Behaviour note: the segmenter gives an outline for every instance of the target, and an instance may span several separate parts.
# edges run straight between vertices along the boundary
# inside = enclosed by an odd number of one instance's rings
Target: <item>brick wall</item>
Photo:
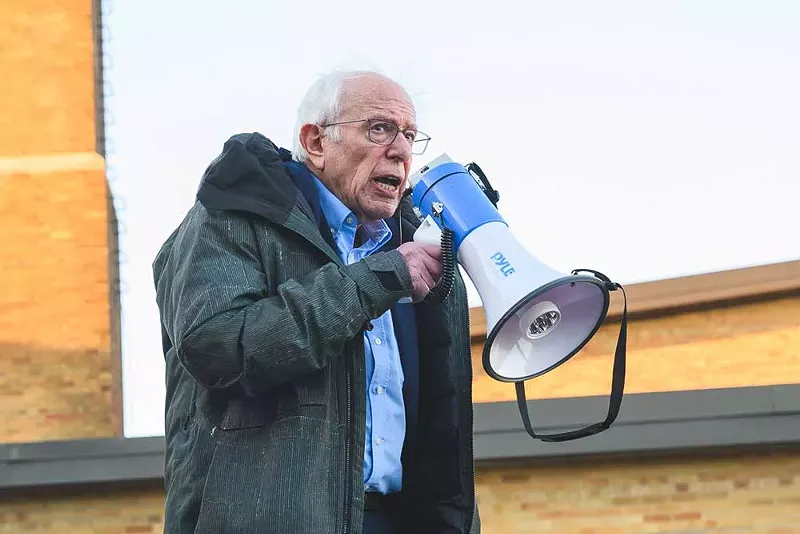
[[[0,3],[0,69],[5,75],[0,93],[0,280],[0,401],[0,441],[9,442],[108,436],[121,434],[120,393],[117,358],[112,357],[110,273],[108,194],[103,159],[96,153],[92,18],[91,1],[6,0]]]
[[[724,456],[671,459],[647,459],[639,461],[582,461],[572,465],[536,466],[532,464],[480,469],[478,479],[479,499],[487,534],[507,534],[529,532],[553,534],[721,533],[787,534],[800,532],[800,457],[795,453],[754,454],[744,456]]]
[[[94,90],[92,21],[92,4],[90,0],[3,0],[0,4],[0,66],[3,78],[0,94],[0,156],[37,155],[64,152],[95,151]]]
[[[128,488],[63,489],[55,491],[25,493],[0,497],[0,534],[62,533],[67,534],[135,534],[163,532],[163,493],[160,488],[152,486],[135,486]]]
[[[0,399],[0,441],[11,442],[108,436],[120,434],[120,413],[111,409],[114,394],[110,342],[108,221],[106,205],[107,193],[101,157],[73,157],[70,163],[63,157],[20,158],[17,171],[3,173],[0,161],[0,248],[3,252],[0,273],[5,285],[0,293]]]

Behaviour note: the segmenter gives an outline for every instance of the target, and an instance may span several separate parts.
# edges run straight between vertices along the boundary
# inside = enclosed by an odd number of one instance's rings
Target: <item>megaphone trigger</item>
[[[415,232],[413,238],[415,242],[437,245],[441,244],[442,232],[441,230],[432,217],[429,215],[424,218],[422,222]]]

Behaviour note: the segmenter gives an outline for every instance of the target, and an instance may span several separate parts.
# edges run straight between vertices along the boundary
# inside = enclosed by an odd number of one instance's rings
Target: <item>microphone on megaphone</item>
[[[442,280],[432,292],[429,299],[441,300],[447,297],[452,286],[456,262],[462,266],[478,291],[485,310],[487,334],[482,356],[483,367],[489,376],[498,381],[515,383],[518,405],[525,429],[533,438],[551,442],[572,440],[596,434],[609,428],[618,415],[624,391],[627,326],[627,305],[624,288],[601,273],[588,269],[578,269],[566,274],[556,271],[533,256],[515,239],[496,207],[498,196],[483,172],[474,164],[463,166],[443,154],[409,177],[413,205],[422,222],[414,235],[414,241],[442,244],[445,270]],[[614,362],[609,407],[605,420],[580,429],[556,434],[539,434],[533,431],[528,413],[524,382],[553,370],[579,352],[598,330],[605,319],[609,308],[610,291],[621,290],[625,301]]]

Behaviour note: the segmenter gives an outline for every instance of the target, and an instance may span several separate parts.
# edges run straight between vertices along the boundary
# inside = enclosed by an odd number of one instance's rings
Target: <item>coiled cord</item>
[[[436,304],[443,302],[450,294],[453,288],[455,280],[455,274],[456,263],[454,254],[453,231],[445,227],[442,230],[442,236],[441,241],[443,272],[441,280],[428,294],[424,300],[425,303]]]

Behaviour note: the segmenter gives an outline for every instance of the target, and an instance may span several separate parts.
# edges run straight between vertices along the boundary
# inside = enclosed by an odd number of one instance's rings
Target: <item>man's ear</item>
[[[308,162],[320,170],[324,169],[324,155],[322,139],[323,139],[321,128],[317,125],[311,124],[304,124],[300,130],[300,141],[308,156]]]

